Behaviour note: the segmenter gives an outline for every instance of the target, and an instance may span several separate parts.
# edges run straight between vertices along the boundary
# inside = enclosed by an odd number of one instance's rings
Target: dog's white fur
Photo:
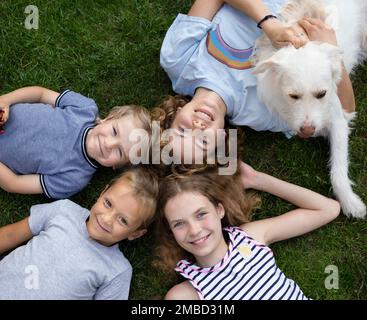
[[[300,131],[301,127],[311,125],[315,127],[314,136],[328,136],[330,143],[330,175],[334,192],[341,204],[343,211],[346,215],[361,218],[366,216],[366,206],[351,188],[352,183],[348,177],[348,146],[349,124],[356,113],[347,114],[343,109],[337,94],[337,85],[340,81],[342,72],[341,61],[343,61],[348,72],[366,57],[367,47],[367,0],[353,0],[349,1],[341,0],[290,0],[284,7],[280,18],[289,25],[304,17],[313,17],[322,19],[336,31],[339,48],[325,43],[309,42],[303,47],[299,49],[289,46],[278,50],[273,47],[267,37],[263,36],[258,39],[255,45],[255,56],[256,66],[254,70],[258,81],[257,88],[259,97],[274,115],[278,116],[286,122],[293,131]],[[326,90],[326,95],[322,98],[316,98],[317,94]],[[292,99],[288,94],[295,94],[301,97],[297,100]]]

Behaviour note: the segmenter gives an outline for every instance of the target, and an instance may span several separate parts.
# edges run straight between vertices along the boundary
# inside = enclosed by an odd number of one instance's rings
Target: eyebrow
[[[115,214],[119,217],[121,216],[125,219],[127,227],[128,225],[129,227],[129,219],[128,219],[126,214],[122,213],[117,212],[119,213]],[[112,199],[105,195],[104,198],[104,200],[108,200],[112,207],[114,204],[113,200]]]
[[[117,132],[119,137],[121,138],[120,131],[119,123],[117,120],[115,124]],[[126,155],[124,148],[120,147],[121,153],[122,153],[121,157],[126,159],[127,158]]]
[[[119,213],[118,211],[117,215],[118,217],[122,217],[126,222],[126,224],[128,227],[130,223],[129,220],[128,215],[127,215],[124,213]]]
[[[119,216],[123,217],[126,222],[126,226],[130,227],[129,226],[129,220],[125,214],[121,213],[117,215],[119,215]]]
[[[193,214],[193,215],[196,214],[206,208],[204,207],[200,207],[200,208],[196,210]],[[170,223],[173,223],[183,221],[183,219],[174,219],[176,220],[171,220]]]

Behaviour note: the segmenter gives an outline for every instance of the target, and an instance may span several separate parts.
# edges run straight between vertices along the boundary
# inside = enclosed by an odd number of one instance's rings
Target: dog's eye
[[[324,91],[317,92],[315,96],[317,99],[321,99],[322,98],[326,95],[327,91],[326,90],[322,90]]]
[[[289,97],[295,100],[298,100],[300,97],[300,95],[296,94],[289,94]]]

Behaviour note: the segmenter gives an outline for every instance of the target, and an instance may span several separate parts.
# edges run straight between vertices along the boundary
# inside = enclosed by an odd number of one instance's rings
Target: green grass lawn
[[[104,116],[112,106],[134,103],[151,108],[167,94],[172,92],[169,80],[159,65],[159,49],[166,31],[178,12],[187,12],[192,1],[154,0],[47,0],[40,1],[6,0],[0,2],[1,39],[0,56],[0,94],[28,85],[41,85],[57,91],[68,88],[94,98]],[[307,295],[315,299],[367,299],[367,220],[355,220],[340,216],[337,220],[319,230],[304,236],[277,244],[272,247],[280,267],[287,276],[295,280]],[[245,160],[257,169],[311,189],[326,195],[332,195],[327,166],[328,158],[328,143],[321,138],[305,140],[297,139],[287,140],[282,134],[262,133],[246,130]],[[133,265],[134,271],[130,297],[134,299],[160,299],[175,281],[151,268],[153,239],[152,234],[134,242],[124,243],[120,246]],[[355,90],[359,115],[350,139],[351,177],[355,183],[355,191],[367,202],[367,85],[367,64],[358,68],[352,78]],[[0,226],[14,222],[28,215],[30,206],[48,201],[44,196],[27,196],[15,195],[0,191]],[[71,199],[85,207],[91,206],[104,186],[115,173],[109,170],[100,170],[85,190]],[[262,194],[262,207],[255,212],[254,219],[277,215],[289,210],[289,204],[266,194]],[[39,30],[28,30],[24,27],[25,7],[30,4],[37,5],[40,15]],[[339,289],[326,289],[324,283],[328,275],[324,269],[334,264],[339,270]]]

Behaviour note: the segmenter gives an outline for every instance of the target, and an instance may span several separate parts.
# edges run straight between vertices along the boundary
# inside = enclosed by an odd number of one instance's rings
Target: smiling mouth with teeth
[[[106,227],[101,223],[97,217],[96,216],[96,221],[99,227],[104,231],[108,233],[110,233],[110,232],[107,227]]]
[[[98,142],[100,151],[100,153],[102,156],[103,158],[104,156],[104,152],[103,154],[102,146],[100,138],[98,138]]]
[[[211,114],[206,112],[202,110],[196,110],[198,111],[194,111],[198,114],[203,117],[207,119],[207,120],[214,121],[212,116]]]
[[[190,242],[190,243],[195,245],[198,244],[202,243],[203,242],[208,239],[208,238],[210,235],[210,234],[208,235],[203,237],[197,240],[193,241]]]

